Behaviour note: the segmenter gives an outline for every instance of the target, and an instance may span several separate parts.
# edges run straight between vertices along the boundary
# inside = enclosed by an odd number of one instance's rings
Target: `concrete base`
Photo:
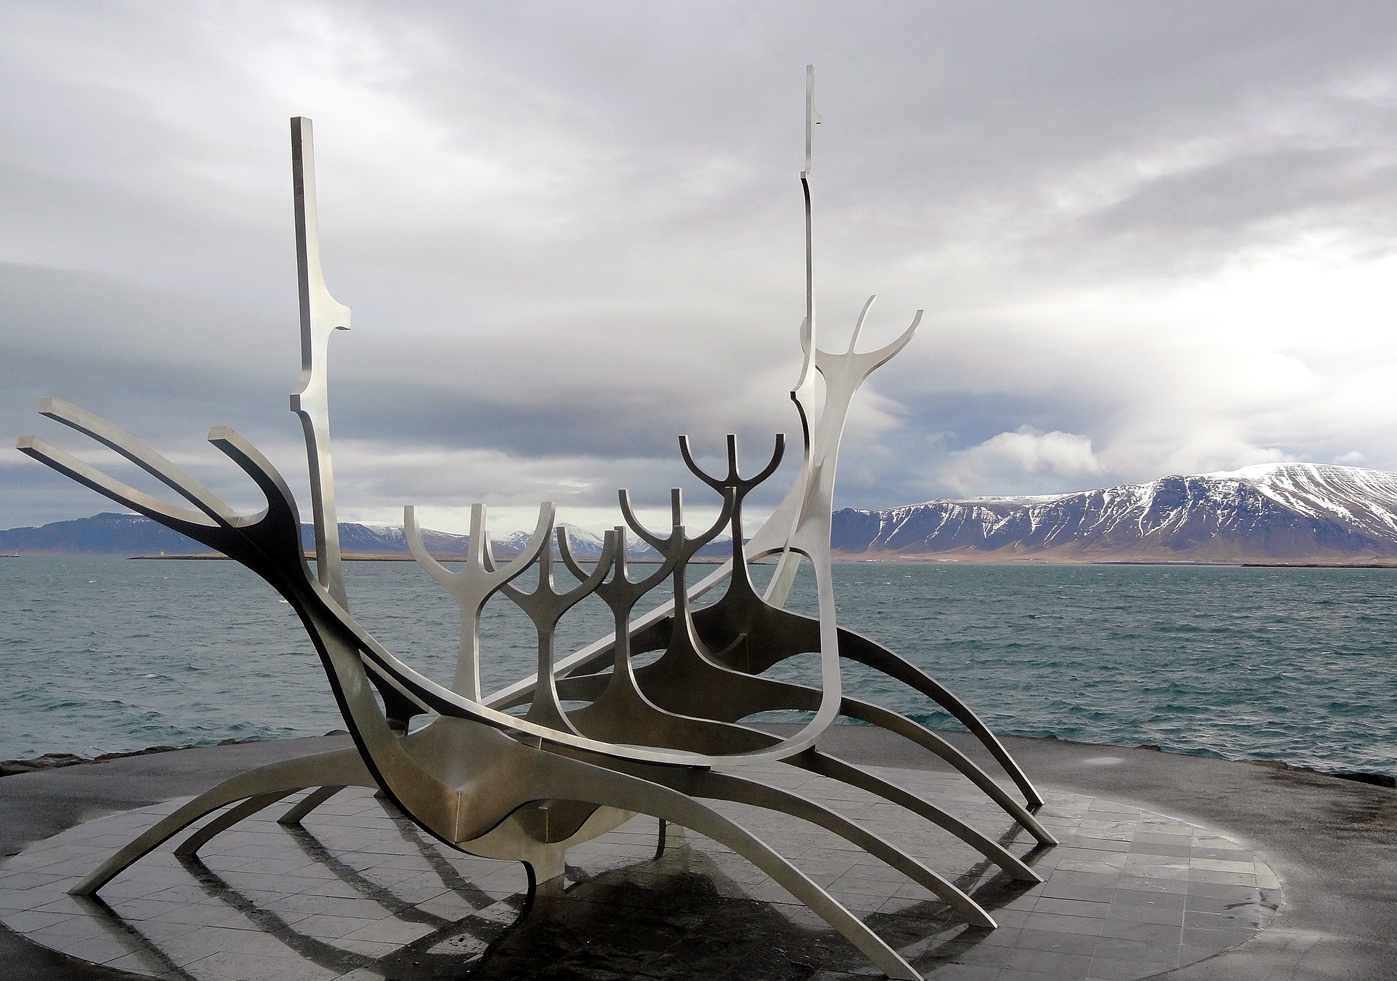
[[[369,794],[345,792],[308,819],[303,834],[273,823],[290,802],[209,842],[197,863],[181,863],[165,848],[111,883],[103,906],[68,900],[62,889],[99,855],[170,807],[163,800],[191,794],[246,766],[338,744],[334,739],[255,744],[141,757],[0,779],[0,846],[11,858],[0,870],[0,955],[15,978],[264,978],[611,977],[830,978],[871,971],[858,952],[743,861],[692,833],[655,861],[656,822],[640,818],[569,856],[568,881],[527,901],[523,867],[460,856],[428,841]],[[1397,960],[1397,861],[1390,846],[1397,823],[1397,792],[1299,772],[1134,750],[1037,740],[1007,741],[1051,802],[1040,816],[1063,840],[1062,847],[1037,850],[966,785],[913,747],[863,726],[834,732],[829,749],[858,763],[912,770],[897,777],[1003,840],[1048,880],[1032,888],[1010,882],[949,836],[837,785],[782,768],[772,773],[781,784],[847,809],[972,891],[1001,925],[995,932],[966,928],[929,894],[823,832],[741,808],[731,809],[899,948],[929,978],[1043,979],[1168,977],[1181,979],[1384,978]]]

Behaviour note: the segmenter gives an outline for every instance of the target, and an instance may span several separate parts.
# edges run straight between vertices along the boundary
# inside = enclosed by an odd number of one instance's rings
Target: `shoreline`
[[[1140,750],[1194,759],[1218,759],[1224,762],[1236,762],[1282,771],[1311,774],[1390,789],[1397,789],[1397,775],[1357,770],[1325,770],[1278,761],[1247,758],[1232,758],[1174,751],[1155,744],[1138,744],[1133,746],[1068,739],[1049,734],[1044,736],[1017,736],[1013,738],[1077,746]],[[176,746],[161,745],[125,752],[108,753],[89,758],[69,753],[48,753],[29,759],[0,760],[0,778],[24,773],[41,772],[74,766],[103,764],[114,760],[195,749],[205,749],[227,746],[280,742],[285,740],[240,739],[230,738],[212,744]],[[326,732],[324,736],[348,735],[346,730],[337,728]],[[758,726],[780,731],[784,724],[772,723]],[[835,723],[850,728],[870,728],[857,723]],[[960,733],[962,729],[938,731]]]
[[[998,557],[979,555],[913,554],[893,554],[835,553],[830,558],[837,565],[863,564],[1049,567],[1063,566],[1132,567],[1346,569],[1397,569],[1397,559],[1385,560],[1368,559],[1351,561],[1322,559],[1265,560],[1251,559],[1082,558],[1022,555],[1011,557]],[[117,558],[129,561],[230,561],[220,553],[197,553],[126,555],[121,553],[36,551],[2,554],[0,558],[18,559],[35,558]],[[414,562],[410,555],[375,553],[344,553],[341,560],[353,562]],[[727,558],[699,556],[689,560],[694,565],[721,565]],[[442,553],[431,556],[439,562],[462,562],[468,559],[462,554]],[[658,558],[627,558],[631,564],[658,564]],[[769,564],[769,558],[762,558],[752,564]],[[308,559],[314,561],[314,553],[307,553]]]
[[[970,565],[999,566],[1131,566],[1266,568],[1318,568],[1397,569],[1397,559],[1368,558],[1351,560],[1316,558],[1275,559],[1248,557],[1220,559],[1177,559],[1145,557],[1089,558],[1055,555],[1031,555],[999,556],[984,554],[921,553],[917,554],[867,553],[832,553],[832,561],[840,564],[853,563]]]
[[[118,553],[79,553],[90,555],[108,555],[134,561],[228,561],[228,557],[220,553],[165,554],[122,556]],[[416,562],[410,554],[384,553],[341,553],[341,561],[388,562]],[[464,554],[450,553],[441,553],[430,556],[438,562],[466,562],[470,558]],[[720,565],[726,558],[697,556],[689,560],[690,565]],[[628,556],[627,561],[631,564],[661,564],[662,560],[648,557],[634,558]],[[494,557],[501,561],[507,561],[513,556],[509,553],[500,553]],[[306,552],[306,558],[312,562],[316,559],[314,552]],[[58,555],[62,553],[31,553],[37,555]],[[585,564],[592,559],[579,559]]]

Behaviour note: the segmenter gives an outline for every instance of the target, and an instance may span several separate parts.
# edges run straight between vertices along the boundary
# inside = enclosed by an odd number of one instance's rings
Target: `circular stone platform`
[[[0,867],[0,922],[33,942],[86,961],[153,977],[188,979],[398,979],[551,977],[821,979],[877,973],[855,948],[743,859],[706,838],[672,829],[664,854],[656,860],[657,822],[643,817],[570,852],[566,883],[528,898],[522,865],[468,857],[439,845],[369,792],[348,789],[314,812],[300,829],[276,825],[292,798],[212,839],[195,862],[179,861],[169,844],[108,884],[98,900],[74,899],[65,891],[119,846],[182,802],[173,800],[78,825],[26,849]],[[966,819],[1025,859],[1046,881],[1035,885],[1011,881],[950,835],[895,806],[802,771],[773,766],[764,779],[841,809],[955,881],[991,912],[999,929],[968,928],[926,890],[832,834],[780,815],[736,805],[718,805],[777,848],[891,943],[928,978],[1028,981],[1141,978],[1196,961],[1247,941],[1267,926],[1280,902],[1280,885],[1271,869],[1240,845],[1213,830],[1098,797],[1055,791],[1038,816],[1062,841],[1043,849],[958,775],[883,768],[885,776]]]

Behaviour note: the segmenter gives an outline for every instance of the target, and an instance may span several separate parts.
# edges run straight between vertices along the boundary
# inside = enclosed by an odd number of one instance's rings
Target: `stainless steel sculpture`
[[[696,463],[686,437],[679,437],[682,460],[723,502],[718,520],[694,537],[687,532],[677,489],[667,536],[643,527],[621,490],[622,525],[607,533],[602,553],[590,571],[574,558],[547,502],[527,547],[504,564],[492,556],[483,505],[472,508],[470,555],[458,569],[446,568],[426,553],[412,506],[405,509],[405,533],[415,559],[457,600],[463,623],[452,688],[426,678],[378,644],[351,616],[341,571],[329,438],[327,355],[330,334],[349,327],[349,310],[329,296],[319,262],[310,120],[291,120],[303,363],[302,385],[291,401],[304,426],[317,550],[313,573],[301,547],[298,508],[283,478],[255,448],[225,426],[211,430],[208,439],[250,476],[268,500],[263,512],[240,516],[190,475],[113,425],[56,398],[41,401],[40,413],[91,437],[154,476],[193,506],[172,505],[128,486],[34,436],[20,438],[19,449],[73,479],[242,563],[273,586],[295,608],[315,646],[354,742],[354,748],[277,763],[241,774],[185,804],[113,855],[73,890],[90,895],[146,853],[207,815],[225,809],[176,847],[189,856],[212,836],[296,791],[312,790],[279,820],[292,825],[345,785],[378,788],[417,824],[446,844],[477,855],[523,861],[534,883],[562,876],[566,849],[644,813],[711,836],[748,859],[841,932],[891,977],[919,976],[898,953],[771,847],[702,802],[723,799],[783,812],[842,836],[936,894],[971,924],[993,928],[993,918],[964,892],[905,852],[821,804],[749,778],[752,762],[776,760],[818,773],[899,804],[971,845],[1013,879],[1041,881],[1021,859],[936,805],[820,749],[821,737],[841,715],[885,728],[939,755],[971,780],[1043,845],[1056,843],[1030,812],[1042,799],[1002,745],[963,703],[904,658],[836,624],[829,548],[832,494],[840,440],[851,401],[865,379],[909,343],[922,314],[894,342],[869,353],[854,350],[874,299],[865,303],[844,353],[819,349],[814,309],[810,184],[814,124],[813,73],[808,71],[805,197],[807,308],[801,331],[804,365],[792,397],[802,425],[801,473],[773,515],[744,543],[743,505],[750,492],[777,469],[785,449],[782,437],[759,474],[743,477],[735,439],[728,436],[726,473],[710,475]],[[908,718],[842,693],[840,659],[857,660],[919,691],[964,723],[992,753],[1025,798],[1022,804],[950,743]],[[489,697],[481,692],[479,621],[485,604],[500,593],[523,609],[538,635],[536,672]],[[612,635],[557,661],[554,636],[562,616],[588,594],[605,601],[616,623]],[[797,655],[820,657],[821,685],[817,689],[762,677],[768,666]],[[695,553],[727,530],[732,558],[698,584],[687,586],[686,571]],[[782,609],[801,562],[814,569],[819,615],[814,619]],[[785,739],[740,722],[772,708],[807,710],[811,720]],[[628,530],[659,552],[660,565],[636,579],[626,559]],[[754,588],[747,563],[774,555],[778,566],[763,595]],[[670,599],[641,616],[634,613],[647,596],[668,584]],[[726,591],[715,604],[695,610],[692,600],[726,581]],[[826,395],[818,421],[807,415],[819,373]],[[558,558],[577,582],[557,583],[554,536]],[[661,657],[639,668],[633,657],[655,649]],[[529,591],[517,585],[532,568],[538,584]],[[413,716],[436,716],[412,729]],[[523,718],[505,710],[528,704]]]

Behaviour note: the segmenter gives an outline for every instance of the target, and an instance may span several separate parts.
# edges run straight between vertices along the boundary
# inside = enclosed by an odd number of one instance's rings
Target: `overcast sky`
[[[1397,469],[1397,6],[1389,3],[305,3],[10,3],[0,9],[0,432],[83,445],[33,413],[38,396],[54,394],[94,410],[185,464],[241,506],[258,503],[244,480],[202,439],[211,424],[230,424],[258,443],[303,489],[305,460],[287,398],[300,377],[287,118],[314,119],[324,266],[331,292],[353,310],[353,331],[333,337],[331,403],[341,519],[400,522],[403,503],[418,503],[428,526],[464,531],[471,501],[490,503],[499,530],[528,525],[536,501],[553,498],[581,525],[608,527],[618,485],[659,506],[673,483],[707,504],[677,458],[678,433],[710,453],[734,430],[755,470],[777,431],[799,432],[786,393],[797,378],[804,297],[801,193],[805,63],[816,64],[819,113],[814,174],[817,300],[822,341],[841,350],[863,300],[877,292],[864,343],[883,344],[926,309],[919,335],[860,395],[840,463],[837,504],[876,508],[948,496],[1058,492],[1288,459]],[[110,510],[106,502],[11,450],[0,452],[0,528]]]

